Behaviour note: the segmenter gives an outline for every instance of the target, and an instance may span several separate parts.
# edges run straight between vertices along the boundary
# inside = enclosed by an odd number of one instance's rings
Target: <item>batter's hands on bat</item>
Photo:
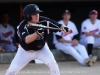
[[[72,30],[68,29],[70,28],[64,27],[62,24],[60,28],[62,33],[65,34],[67,32],[72,33]]]
[[[61,31],[63,34],[66,33],[66,30],[65,30],[63,25],[62,24],[60,28],[61,30]]]
[[[77,46],[78,45],[78,41],[75,39],[73,40],[71,41],[73,42],[71,42],[73,46]]]
[[[60,28],[61,30],[61,31],[63,34],[67,32],[69,32],[69,28],[65,27],[64,27],[62,24]]]
[[[42,28],[40,28],[36,30],[36,32],[38,35],[42,35],[44,33],[44,29]]]

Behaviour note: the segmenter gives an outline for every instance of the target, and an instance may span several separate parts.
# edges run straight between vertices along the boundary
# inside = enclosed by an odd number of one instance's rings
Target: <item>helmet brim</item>
[[[37,14],[43,12],[42,10],[39,10],[31,14],[32,15]]]

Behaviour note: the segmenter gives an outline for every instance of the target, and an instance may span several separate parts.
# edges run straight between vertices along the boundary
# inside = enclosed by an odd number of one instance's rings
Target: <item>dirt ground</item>
[[[92,67],[88,67],[80,65],[78,62],[74,61],[68,61],[64,62],[58,62],[59,68],[60,70],[60,74],[63,75],[100,75],[100,61],[97,61]],[[49,70],[49,68],[44,64],[38,64],[30,63],[22,69],[19,73],[18,75],[50,75]],[[0,64],[0,75],[4,75],[6,71],[6,70],[9,66],[9,64]]]

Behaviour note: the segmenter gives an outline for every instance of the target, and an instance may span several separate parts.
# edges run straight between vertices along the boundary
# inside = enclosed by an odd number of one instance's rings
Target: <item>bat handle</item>
[[[70,29],[69,28],[67,32],[71,33],[74,32]],[[63,29],[61,29],[61,31],[66,31]]]

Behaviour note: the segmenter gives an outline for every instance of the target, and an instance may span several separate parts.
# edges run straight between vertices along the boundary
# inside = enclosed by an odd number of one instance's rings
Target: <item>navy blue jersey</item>
[[[27,21],[23,20],[18,26],[17,29],[17,33],[20,39],[20,44],[22,47],[24,49],[28,51],[29,50],[39,50],[43,48],[45,44],[47,36],[47,30],[44,30],[44,34],[42,35],[42,39],[40,36],[35,40],[32,42],[28,44],[25,43],[25,39],[27,35],[33,34],[36,30],[37,29],[27,28],[26,23],[27,25]],[[60,25],[56,22],[48,18],[41,16],[40,16],[38,24],[42,24],[46,26],[47,26],[48,23],[50,27],[53,27],[58,28],[62,25]],[[57,32],[55,31],[51,30],[53,31],[49,31],[52,32]]]

